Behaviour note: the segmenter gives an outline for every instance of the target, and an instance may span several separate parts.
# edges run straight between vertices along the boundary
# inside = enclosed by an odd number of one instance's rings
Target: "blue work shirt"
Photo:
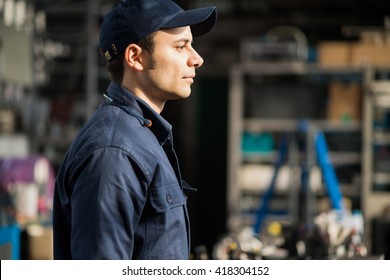
[[[178,162],[173,147],[172,126],[146,103],[118,84],[111,83],[107,92],[107,101],[101,104],[91,118],[80,131],[67,152],[57,175],[55,187],[53,213],[54,259],[189,259],[189,222],[185,196],[183,189],[190,188],[181,178]]]

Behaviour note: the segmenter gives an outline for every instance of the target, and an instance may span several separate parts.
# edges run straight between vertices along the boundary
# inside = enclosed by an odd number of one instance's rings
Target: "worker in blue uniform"
[[[68,150],[60,167],[56,178],[53,213],[54,259],[188,259],[190,251],[190,224],[187,209],[185,191],[192,188],[181,177],[179,165],[174,149],[171,125],[160,114],[167,101],[186,98],[190,95],[197,68],[203,64],[203,59],[192,46],[193,36],[204,35],[212,29],[216,20],[216,7],[209,7],[184,10],[171,0],[127,0],[119,3],[104,17],[100,31],[100,51],[107,61],[107,68],[112,81],[105,94],[106,99],[81,129]]]

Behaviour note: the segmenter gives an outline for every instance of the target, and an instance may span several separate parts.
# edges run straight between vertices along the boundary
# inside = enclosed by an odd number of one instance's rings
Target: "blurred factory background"
[[[236,259],[289,258],[293,259],[366,258],[389,258],[390,232],[390,1],[384,0],[181,0],[176,2],[185,9],[214,4],[218,9],[218,22],[212,32],[195,40],[194,46],[206,62],[198,71],[191,98],[168,103],[162,114],[174,127],[175,144],[184,178],[199,190],[188,199],[191,219],[193,258]],[[51,259],[51,199],[55,174],[72,139],[99,103],[109,83],[104,61],[98,51],[99,26],[103,16],[118,1],[108,0],[0,0],[0,259]]]

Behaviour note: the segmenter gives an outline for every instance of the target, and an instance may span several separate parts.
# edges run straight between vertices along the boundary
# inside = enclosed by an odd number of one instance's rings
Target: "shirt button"
[[[172,203],[173,199],[171,195],[167,195],[166,198],[166,199],[168,203]]]

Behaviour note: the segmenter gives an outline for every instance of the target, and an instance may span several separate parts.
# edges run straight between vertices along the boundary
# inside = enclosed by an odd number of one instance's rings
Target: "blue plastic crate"
[[[16,224],[12,224],[14,225],[0,227],[0,259],[7,259],[16,260],[20,259],[20,244],[21,234],[19,226]]]

